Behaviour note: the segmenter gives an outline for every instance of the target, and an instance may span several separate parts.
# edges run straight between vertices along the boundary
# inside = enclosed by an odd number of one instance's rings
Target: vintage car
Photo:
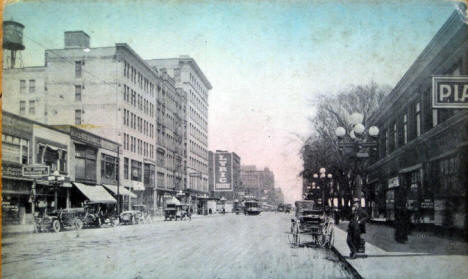
[[[89,227],[100,227],[105,224],[107,224],[111,226],[115,226],[118,218],[115,212],[117,211],[115,210],[116,204],[114,203],[91,202],[87,201],[85,204],[84,210],[85,214],[82,220],[84,226]]]
[[[42,232],[46,232],[50,231],[59,232],[67,228],[72,228],[78,230],[83,228],[83,219],[85,212],[83,208],[72,208],[68,209],[62,209],[48,213],[46,209],[44,212],[36,212],[34,219],[34,231],[39,233]]]
[[[151,223],[152,221],[151,215],[149,213],[145,205],[132,205],[132,210],[128,210],[121,213],[120,216],[120,223],[123,224],[140,224]]]

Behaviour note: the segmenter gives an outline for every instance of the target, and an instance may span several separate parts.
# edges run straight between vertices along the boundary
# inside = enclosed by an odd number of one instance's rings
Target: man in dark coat
[[[359,202],[355,202],[352,207],[352,211],[350,220],[347,233],[347,243],[350,249],[350,258],[354,259],[355,257],[361,242],[361,236],[360,238],[361,233],[365,233],[365,223],[368,219],[368,215],[365,210],[359,207]]]

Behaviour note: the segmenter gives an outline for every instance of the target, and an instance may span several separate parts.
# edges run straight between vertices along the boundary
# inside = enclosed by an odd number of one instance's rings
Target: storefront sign
[[[23,166],[22,169],[22,174],[23,176],[32,177],[39,177],[48,176],[49,174],[49,166],[39,165],[29,165],[27,166]]]
[[[5,176],[14,177],[21,177],[22,175],[22,170],[21,166],[17,166],[7,165],[4,163],[3,162],[2,170],[2,174],[5,178]]]
[[[214,191],[233,191],[232,182],[232,155],[228,153],[215,153],[215,180]]]
[[[434,204],[433,200],[429,199],[423,199],[425,200],[421,203],[420,208],[425,209],[434,209]]]
[[[84,131],[79,130],[72,127],[70,134],[72,138],[77,139],[86,143],[99,147],[101,146],[101,139],[97,136],[91,134]]]
[[[468,108],[468,77],[456,76],[457,77],[438,76],[434,76],[432,80],[432,88],[433,108]]]
[[[388,188],[392,188],[399,187],[399,177],[397,176],[395,177],[393,177],[388,180]]]

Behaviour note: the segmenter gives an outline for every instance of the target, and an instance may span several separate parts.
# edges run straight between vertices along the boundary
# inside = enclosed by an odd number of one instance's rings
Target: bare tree
[[[314,128],[313,134],[306,140],[301,151],[302,158],[304,162],[304,169],[301,173],[306,184],[312,180],[313,173],[318,171],[319,167],[324,167],[334,174],[335,188],[332,190],[337,191],[340,201],[343,199],[346,205],[352,197],[355,181],[354,177],[357,173],[353,170],[357,167],[339,151],[338,139],[335,134],[335,129],[340,126],[351,129],[350,116],[353,112],[360,112],[364,117],[364,125],[369,118],[378,108],[385,96],[390,90],[390,86],[380,86],[373,82],[369,84],[361,86],[353,86],[334,95],[326,95],[322,94],[318,96],[313,104],[316,110],[315,115],[309,118]]]

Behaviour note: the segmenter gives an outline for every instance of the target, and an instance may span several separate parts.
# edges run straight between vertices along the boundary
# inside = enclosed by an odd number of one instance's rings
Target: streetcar
[[[244,203],[244,214],[247,215],[259,215],[261,212],[261,207],[258,201],[256,200],[246,200]]]

